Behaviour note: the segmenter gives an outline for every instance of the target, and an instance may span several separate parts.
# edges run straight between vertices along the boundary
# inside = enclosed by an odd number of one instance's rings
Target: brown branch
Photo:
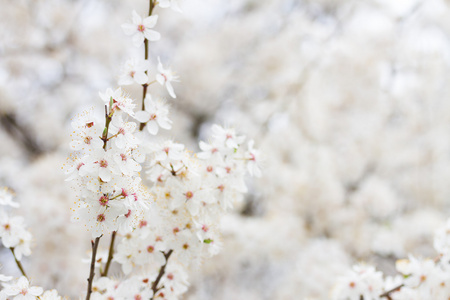
[[[389,300],[393,300],[392,299],[390,296],[391,293],[398,291],[405,285],[403,284],[400,285],[395,287],[388,291],[387,291],[379,296],[381,298],[385,297]]]
[[[111,236],[111,241],[110,243],[108,256],[107,263],[106,263],[104,272],[100,275],[103,276],[107,276],[109,269],[111,263],[113,258],[114,252],[114,243],[116,235],[116,231],[113,231],[112,235]]]
[[[87,291],[86,300],[89,300],[92,292],[92,287],[93,279],[95,275],[95,269],[96,255],[99,243],[101,236],[95,239],[95,243],[94,241],[91,241],[92,249],[92,255],[90,269],[90,274],[88,279],[88,286]]]
[[[30,156],[35,157],[39,156],[47,150],[42,148],[27,128],[18,122],[17,118],[14,114],[10,113],[6,113],[4,114],[0,114],[0,124],[10,136],[22,144]]]
[[[145,104],[144,102],[149,84],[147,83],[146,83],[142,85],[143,89],[142,102],[142,111],[146,110],[145,109]],[[156,1],[152,0],[150,0],[149,3],[149,11],[148,16],[151,16],[153,12],[153,10],[156,4]],[[149,59],[148,58],[148,48],[149,42],[146,38],[144,41],[145,51],[145,60]],[[140,123],[140,131],[141,131],[145,128],[146,124],[147,123]],[[145,74],[148,75],[148,70],[147,71],[146,69]]]
[[[15,261],[23,276],[27,277],[27,276],[21,263],[17,258],[14,252],[14,248],[12,246],[10,249],[14,257]]]
[[[153,295],[151,299],[149,300],[153,300],[158,290],[158,285],[161,279],[165,272],[165,269],[168,263],[168,261],[170,257],[173,252],[173,250],[172,249],[165,253],[164,254],[166,261],[164,265],[162,266],[161,267],[158,275],[154,282],[153,281],[152,287]]]

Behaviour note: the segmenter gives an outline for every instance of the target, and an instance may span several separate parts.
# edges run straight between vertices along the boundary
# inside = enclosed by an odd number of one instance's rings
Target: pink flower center
[[[97,221],[100,222],[102,222],[106,220],[105,215],[103,214],[99,214],[97,217]]]
[[[131,71],[130,74],[130,75],[133,79],[136,72],[135,71]]]
[[[121,194],[123,197],[127,197],[129,195],[127,189],[126,191],[123,187],[122,190]]]
[[[162,75],[164,79],[166,81],[168,81],[167,76],[163,73],[161,73],[161,77]]]
[[[142,300],[142,298],[140,294],[138,294],[134,296],[134,299],[137,300]]]
[[[141,32],[145,31],[145,26],[141,24],[139,26],[138,24],[137,30]]]
[[[223,186],[225,185],[219,185],[217,188],[222,192],[223,192],[225,187]]]
[[[105,160],[100,160],[99,165],[100,163],[100,167],[105,168],[109,167],[108,166],[108,162]]]
[[[156,114],[152,114],[150,118],[150,120],[154,120],[158,117],[157,116]]]
[[[81,163],[78,164],[77,169],[77,170],[81,170],[79,169],[85,164],[81,162]]]
[[[255,155],[252,153],[250,153],[250,159],[251,161],[255,161],[256,159],[255,160]]]
[[[188,191],[187,193],[186,191],[186,197],[188,200],[192,198],[194,194],[193,193],[192,191]]]
[[[92,139],[94,139],[90,136],[86,136],[84,139],[85,144],[90,144]]]
[[[99,200],[100,205],[105,206],[106,206],[109,201],[109,198],[106,196],[101,196]]]
[[[126,214],[125,215],[126,218],[130,217],[131,213],[131,210],[128,210],[128,213]]]
[[[86,122],[86,127],[89,128],[91,128],[94,124],[94,122],[88,122],[87,124]]]
[[[167,276],[167,277],[169,280],[173,280],[174,279],[174,275],[171,273],[170,272]]]
[[[27,289],[22,289],[20,293],[20,294],[25,295],[29,292],[28,291]]]
[[[120,154],[122,161],[127,161],[127,156],[126,155],[122,153],[123,154]]]
[[[203,231],[206,232],[210,229],[205,225],[203,225],[202,228]]]
[[[147,225],[147,221],[143,220],[141,220],[139,226],[139,228],[141,228]]]
[[[168,154],[170,149],[167,147],[163,149],[164,153],[165,151],[167,155]]]
[[[206,172],[212,172],[213,171],[213,167],[212,166],[208,166],[206,170],[208,171]]]
[[[125,134],[125,129],[123,128],[121,128],[118,130],[118,134],[119,133],[123,135]]]
[[[154,247],[150,245],[150,246],[147,247],[147,252],[152,253],[154,252]]]

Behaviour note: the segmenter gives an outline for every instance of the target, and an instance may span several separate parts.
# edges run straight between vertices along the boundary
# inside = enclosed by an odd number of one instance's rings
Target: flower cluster
[[[0,280],[2,283],[3,288],[0,292],[0,299],[29,300],[41,299],[42,300],[61,300],[62,298],[58,294],[57,290],[49,290],[44,292],[42,287],[35,286],[31,286],[27,278],[23,276],[16,280],[12,280],[12,276],[5,276],[0,274]]]
[[[134,57],[126,63],[119,81],[120,85],[141,84],[144,92],[142,109],[138,111],[136,103],[122,88],[108,89],[99,95],[105,106],[105,119],[100,122],[91,110],[79,114],[72,123],[73,130],[71,147],[74,151],[65,166],[67,180],[76,181],[79,199],[74,209],[74,220],[81,221],[91,232],[96,241],[93,245],[92,267],[96,263],[102,277],[95,281],[91,270],[87,298],[104,299],[116,298],[125,299],[176,299],[188,289],[187,268],[194,262],[199,262],[205,257],[217,254],[222,244],[218,227],[222,215],[237,202],[247,190],[244,179],[247,173],[257,176],[261,175],[259,151],[253,148],[253,140],[246,143],[244,137],[231,128],[224,128],[218,125],[212,126],[212,136],[209,142],[200,142],[201,152],[194,154],[183,145],[174,141],[154,137],[161,129],[170,130],[173,122],[169,119],[169,106],[165,100],[153,96],[146,89],[156,81],[165,87],[172,98],[176,98],[172,82],[178,81],[178,76],[163,66],[159,57],[155,78],[150,82],[147,48],[150,41],[157,41],[161,36],[154,29],[159,18],[155,15],[142,18],[134,10],[132,23],[122,25],[126,35],[132,35],[133,44],[138,47],[144,43],[146,56],[144,61]],[[113,235],[108,258],[95,261],[95,254],[101,237],[109,234]],[[121,282],[106,277],[111,262],[119,263],[126,277]],[[171,7],[178,11],[176,1],[161,1],[161,7]],[[115,250],[114,241],[116,234],[122,237]]]
[[[10,248],[16,259],[20,261],[23,256],[29,256],[31,253],[30,245],[31,247],[32,236],[30,232],[26,230],[23,217],[19,216],[9,216],[6,210],[6,207],[11,207],[15,208],[20,207],[18,203],[13,201],[13,192],[6,188],[0,188],[0,236],[2,244],[5,248]]]
[[[354,266],[352,271],[349,271],[347,275],[340,277],[333,291],[333,300],[357,300],[361,299],[376,300],[386,298],[395,300],[426,299],[446,300],[450,294],[450,219],[445,226],[439,229],[436,233],[434,241],[434,248],[439,254],[436,259],[421,259],[411,255],[406,259],[401,259],[396,262],[396,268],[400,275],[383,277],[383,273],[370,266]]]

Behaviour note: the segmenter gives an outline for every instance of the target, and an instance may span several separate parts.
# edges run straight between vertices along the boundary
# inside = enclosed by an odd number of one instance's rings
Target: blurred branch
[[[400,284],[402,285],[397,286],[390,290],[384,293],[379,296],[381,298],[385,297],[389,300],[393,300],[392,299],[390,295],[392,293],[400,290],[404,285],[405,284]]]
[[[111,238],[108,255],[107,263],[106,263],[104,272],[100,275],[103,276],[107,276],[108,274],[109,268],[113,258],[114,252],[114,244],[116,235],[116,231],[113,231]]]
[[[0,124],[11,137],[23,145],[28,154],[34,157],[39,156],[45,152],[40,146],[29,131],[21,124],[17,120],[16,116],[11,113],[0,114]]]

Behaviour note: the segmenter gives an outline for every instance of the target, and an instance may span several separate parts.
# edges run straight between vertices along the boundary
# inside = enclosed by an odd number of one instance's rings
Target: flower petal
[[[150,41],[155,41],[159,40],[161,36],[160,33],[150,29],[146,29],[143,33],[145,37],[146,38]]]
[[[150,16],[144,19],[143,24],[146,28],[153,28],[156,24],[158,19],[158,15],[152,15],[154,16]]]
[[[138,111],[137,113],[136,111],[134,118],[138,121],[142,123],[143,123],[147,122],[150,118],[150,114],[146,111]]]

